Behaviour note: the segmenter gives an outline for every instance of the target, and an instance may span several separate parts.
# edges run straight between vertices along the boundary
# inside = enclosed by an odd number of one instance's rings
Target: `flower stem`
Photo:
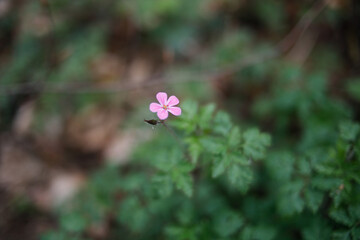
[[[186,149],[185,145],[183,143],[173,129],[166,124],[164,120],[161,120],[158,122],[163,124],[163,125],[167,130],[174,138],[178,143],[181,147],[184,153],[186,159],[190,162],[192,162],[190,157],[187,152]]]

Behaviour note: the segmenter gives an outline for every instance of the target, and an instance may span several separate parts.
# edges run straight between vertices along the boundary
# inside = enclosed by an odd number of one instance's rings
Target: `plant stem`
[[[186,159],[190,162],[192,162],[190,157],[187,152],[186,149],[185,145],[183,143],[173,129],[166,124],[164,120],[161,120],[158,122],[163,124],[163,125],[167,130],[174,138],[178,143],[181,147],[184,153]]]

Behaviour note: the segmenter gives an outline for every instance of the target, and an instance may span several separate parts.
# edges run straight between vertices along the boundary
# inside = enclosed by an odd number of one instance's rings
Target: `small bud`
[[[151,125],[157,125],[159,123],[158,120],[153,119],[149,120],[144,119],[144,123],[145,122]]]

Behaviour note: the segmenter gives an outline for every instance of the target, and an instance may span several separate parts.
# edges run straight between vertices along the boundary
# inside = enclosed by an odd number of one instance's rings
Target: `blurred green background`
[[[359,163],[360,159],[359,128],[355,123],[360,119],[360,4],[357,0],[300,1],[278,0],[78,0],[0,0],[0,240],[27,239],[242,239],[360,239]],[[190,198],[189,178],[174,181],[185,181],[177,187],[186,194],[172,193],[172,187],[164,180],[167,176],[157,176],[153,183],[168,198],[152,201],[153,186],[143,189],[154,171],[148,164],[155,159],[166,159],[151,164],[163,167],[180,152],[167,150],[178,143],[160,126],[152,127],[142,120],[157,117],[147,109],[159,90],[180,98],[180,106],[190,98],[193,102],[183,105],[186,115],[177,122],[170,116],[181,137],[185,136],[192,156],[206,152],[213,142],[199,144],[191,131],[198,128],[206,133],[212,130],[211,126],[241,125],[240,130],[255,126],[271,135],[272,142],[269,153],[261,157],[265,161],[255,164],[254,177],[237,192],[224,181],[209,179],[195,170],[195,176],[201,176],[194,184],[195,197]],[[326,155],[343,162],[343,154],[355,164],[347,166],[332,164],[309,170],[307,156],[317,163]],[[214,108],[223,110],[227,115],[211,124]],[[309,190],[296,180],[301,177],[301,181],[314,183],[314,189]],[[319,174],[329,174],[328,182],[315,179]],[[344,188],[350,190],[343,196],[333,197]],[[267,142],[255,130],[254,139]]]

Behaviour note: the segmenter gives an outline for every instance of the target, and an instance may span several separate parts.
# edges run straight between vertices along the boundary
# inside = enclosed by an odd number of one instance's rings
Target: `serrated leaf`
[[[175,171],[184,173],[188,173],[192,171],[195,167],[195,165],[193,163],[189,162],[184,159],[183,161],[178,164],[177,163],[176,169],[173,170]]]
[[[249,129],[244,132],[243,137],[243,145],[244,154],[249,157],[255,160],[261,159],[265,157],[266,148],[270,145],[270,137],[269,135],[264,133],[260,133],[258,129]]]
[[[226,136],[229,134],[231,127],[232,129],[232,124],[230,118],[228,114],[222,111],[220,111],[215,115],[214,119],[214,123],[213,128],[212,126],[214,132],[220,134],[224,136]]]
[[[329,215],[331,218],[337,222],[350,227],[354,222],[353,221],[348,215],[346,211],[347,210],[345,210],[341,208],[337,208],[339,209],[332,208],[334,209],[330,210]]]
[[[196,214],[196,209],[194,209],[195,207],[190,201],[186,201],[182,203],[176,214],[176,217],[177,221],[183,225],[187,225],[191,224],[192,221],[194,221],[194,217]]]
[[[241,139],[240,129],[237,127],[233,127],[230,132],[228,140],[228,146],[232,148],[234,148],[239,147]]]
[[[351,236],[350,231],[335,231],[332,235],[332,239],[335,240],[351,240]]]
[[[348,209],[348,211],[350,215],[350,217],[356,221],[360,220],[360,204],[355,204],[357,205],[350,205]]]
[[[277,180],[282,181],[288,181],[291,177],[293,172],[295,159],[290,153],[286,152],[276,152],[272,154],[266,159],[265,164],[269,172],[270,176]]]
[[[276,236],[277,231],[276,230],[273,226],[261,225],[257,225],[259,226],[246,226],[242,232],[241,233],[241,240],[274,240]]]
[[[220,156],[215,158],[212,165],[212,177],[215,178],[219,176],[225,172],[225,171],[229,165],[229,160],[226,155],[222,155]]]
[[[201,230],[202,232],[202,226],[201,224],[198,224],[194,225],[181,227],[177,226],[172,226],[166,227],[165,231],[166,235],[168,235],[169,238],[167,239],[181,240],[185,240],[183,239],[190,240],[197,240],[198,238],[198,234]]]
[[[246,192],[252,182],[254,177],[253,174],[252,170],[248,167],[241,167],[235,164],[234,164],[230,166],[227,175],[228,173],[228,178],[231,184],[232,184],[241,191],[244,192]]]
[[[183,191],[186,196],[191,197],[193,193],[193,184],[192,177],[187,173],[181,173],[177,171],[172,174],[172,178],[177,188],[178,189],[182,191]]]
[[[305,184],[301,181],[296,181],[292,182],[289,182],[281,188],[280,194],[280,198],[278,201],[278,208],[281,214],[285,216],[291,216],[297,213],[301,213],[304,207],[305,203],[301,196],[301,191],[304,185]]]
[[[216,214],[213,225],[215,231],[219,236],[223,237],[227,237],[235,233],[243,224],[243,220],[241,216],[235,212],[234,211],[226,210],[227,211],[222,211],[217,214]]]
[[[358,239],[356,240],[360,239],[360,229],[358,226],[357,228],[353,228],[351,231],[352,239]]]
[[[208,104],[200,109],[199,116],[199,120],[198,122],[200,127],[203,129],[210,126],[210,123],[213,117],[213,114],[215,110],[215,105],[213,104]]]
[[[319,208],[323,200],[323,198],[324,194],[322,192],[309,188],[305,190],[305,198],[307,206],[315,213]]]
[[[171,177],[168,175],[162,174],[160,175],[161,174],[157,175],[152,178],[152,182],[155,190],[158,196],[159,195],[161,197],[166,197],[170,196],[173,190],[173,183]]]
[[[195,102],[190,100],[186,100],[181,104],[182,110],[182,117],[188,120],[190,120],[194,119],[198,112],[198,104]]]
[[[311,225],[309,227],[303,228],[302,233],[304,240],[326,240],[331,239],[331,228],[328,227],[326,221],[324,221],[324,219],[319,218],[315,218],[315,219],[311,221]]]
[[[205,138],[202,138],[200,141],[203,148],[206,152],[209,152],[213,154],[217,154],[224,151],[226,148],[226,147],[223,142],[219,141],[222,139],[213,138],[209,137]]]
[[[360,125],[359,124],[348,121],[340,124],[340,137],[345,140],[348,141],[354,141],[359,133],[360,129]]]
[[[311,183],[312,186],[317,189],[326,191],[335,189],[339,187],[341,185],[342,181],[341,179],[336,178],[318,177],[314,177]]]
[[[309,175],[311,172],[311,166],[309,162],[306,158],[301,158],[296,161],[296,164],[299,171],[299,173],[306,175]]]
[[[197,123],[198,104],[194,101],[186,100],[181,104],[182,112],[181,118],[177,118],[170,122],[171,126],[172,126],[179,129],[179,130],[183,130],[186,134],[191,134],[196,129]]]
[[[186,139],[186,143],[190,144],[189,145],[188,149],[189,151],[189,153],[192,159],[193,163],[196,163],[203,150],[203,148],[198,138],[191,137]]]
[[[246,157],[240,152],[232,152],[227,154],[229,159],[230,159],[230,163],[235,163],[242,166],[249,166],[251,163],[250,159]]]
[[[117,217],[118,221],[129,227],[132,231],[139,231],[145,228],[147,224],[149,219],[149,215],[142,205],[138,197],[134,196],[130,196],[125,199],[121,203],[120,209],[117,212]]]

